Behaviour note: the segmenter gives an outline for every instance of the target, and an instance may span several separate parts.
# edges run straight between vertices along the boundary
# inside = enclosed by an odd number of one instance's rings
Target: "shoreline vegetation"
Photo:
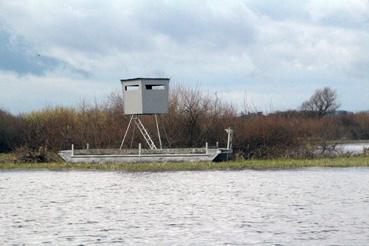
[[[21,163],[6,161],[12,158],[11,154],[0,154],[0,170],[35,170],[39,169],[58,170],[96,170],[138,172],[153,172],[176,171],[226,170],[273,170],[294,169],[318,167],[340,168],[351,167],[369,167],[369,156],[363,156],[337,157],[331,158],[297,159],[246,160],[244,160],[216,163],[205,162],[193,163],[188,162],[186,163],[116,163],[108,164],[88,163],[90,164],[82,163],[73,164],[62,162],[30,163]]]
[[[341,143],[354,142],[369,143],[369,111],[357,112],[350,112],[338,109],[339,104],[335,90],[328,88],[319,89],[298,108],[282,111],[261,112],[257,110],[257,106],[247,101],[247,97],[239,101],[240,105],[233,105],[212,94],[202,92],[198,89],[188,88],[179,84],[173,84],[170,91],[168,113],[159,115],[158,120],[160,127],[161,140],[163,148],[202,148],[208,144],[209,148],[222,147],[227,145],[227,135],[224,129],[230,128],[234,130],[233,151],[239,157],[245,159],[276,159],[280,158],[309,159],[324,156],[337,155]],[[43,159],[44,152],[56,152],[63,150],[71,149],[72,144],[77,149],[114,149],[120,146],[127,127],[130,121],[130,117],[124,113],[123,97],[117,92],[112,94],[100,102],[92,102],[84,101],[72,106],[61,106],[45,107],[35,111],[18,114],[13,114],[0,107],[0,153],[6,153],[15,152],[19,153],[32,152],[22,162],[32,162],[32,159],[37,159],[41,162],[54,161]],[[159,143],[156,121],[149,115],[141,115],[140,119],[155,143]],[[136,131],[129,131],[126,137],[125,149],[137,148],[141,142],[146,147],[144,140]]]

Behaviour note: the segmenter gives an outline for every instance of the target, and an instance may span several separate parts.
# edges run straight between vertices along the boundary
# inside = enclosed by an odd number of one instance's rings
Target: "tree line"
[[[170,92],[170,105],[168,114],[159,116],[161,134],[164,147],[203,147],[207,141],[210,147],[217,144],[221,147],[226,145],[226,137],[225,128],[230,127],[235,131],[234,148],[238,156],[245,158],[308,157],[313,155],[316,145],[339,140],[358,140],[369,139],[369,112],[353,113],[337,111],[340,106],[336,92],[330,88],[319,89],[296,110],[282,111],[265,114],[253,111],[245,105],[240,114],[233,105],[220,100],[217,96],[206,95],[195,89],[177,86]],[[129,117],[123,113],[123,100],[119,94],[112,94],[102,103],[89,104],[84,102],[74,107],[51,107],[36,111],[15,115],[0,109],[0,152],[6,152],[13,151],[21,147],[32,149],[43,148],[52,151],[57,151],[63,149],[69,149],[72,143],[77,148],[84,148],[88,143],[90,148],[119,148]],[[136,128],[136,135],[131,131],[128,136],[124,148],[137,148],[138,143],[146,143],[138,134]],[[145,125],[155,138],[156,126],[152,117],[143,115],[142,120]]]

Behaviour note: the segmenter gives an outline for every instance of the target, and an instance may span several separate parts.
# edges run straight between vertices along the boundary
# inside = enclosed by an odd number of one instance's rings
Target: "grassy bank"
[[[278,169],[290,169],[312,167],[369,167],[369,157],[362,156],[329,158],[313,159],[288,159],[266,160],[251,160],[237,161],[218,163],[151,163],[131,164],[125,163],[103,164],[87,164],[83,163],[75,164],[70,164],[62,162],[44,163],[16,163],[6,162],[5,156],[0,155],[0,169],[45,169],[56,170],[64,169],[87,170],[91,169],[100,170],[120,170],[132,172],[153,171],[174,171],[197,170],[234,170],[251,169],[255,170]],[[11,154],[6,157],[11,159]]]

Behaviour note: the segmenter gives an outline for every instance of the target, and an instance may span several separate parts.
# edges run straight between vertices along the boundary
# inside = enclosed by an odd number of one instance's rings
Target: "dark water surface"
[[[313,169],[274,171],[220,171],[149,173],[134,173],[91,171],[0,171],[0,245],[38,245],[42,244],[63,245],[120,244],[129,245],[145,244],[152,245],[320,245],[369,245],[369,168],[348,168],[346,169]]]

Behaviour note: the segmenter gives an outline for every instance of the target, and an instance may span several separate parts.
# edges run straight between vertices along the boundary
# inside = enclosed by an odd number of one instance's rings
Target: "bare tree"
[[[340,107],[340,103],[338,101],[337,95],[336,91],[328,87],[326,87],[322,89],[317,89],[311,97],[301,105],[301,110],[307,112],[311,113],[320,117],[327,115],[329,113],[334,112]]]
[[[241,111],[240,116],[246,118],[244,117],[256,116],[260,114],[257,107],[253,102],[248,99],[247,92],[245,91],[242,99],[241,106]]]

